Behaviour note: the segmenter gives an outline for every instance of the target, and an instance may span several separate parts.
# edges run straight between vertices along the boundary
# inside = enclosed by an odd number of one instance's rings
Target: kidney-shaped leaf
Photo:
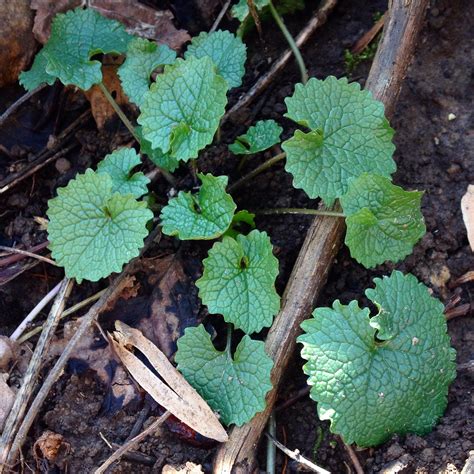
[[[337,299],[331,308],[317,308],[313,314],[313,318],[303,322],[302,327],[305,333],[297,341],[303,344],[302,357],[308,361],[304,366],[304,371],[309,377],[308,383],[312,386],[311,397],[318,402],[318,412],[321,419],[331,421],[331,430],[342,436],[346,443],[356,443],[360,446],[373,446],[384,442],[394,434],[416,433],[422,435],[430,431],[446,407],[448,387],[456,376],[455,351],[451,348],[442,304],[430,295],[427,288],[413,276],[394,271],[391,276],[375,280],[376,287],[366,291],[366,296],[379,307],[379,314],[371,319],[369,309],[360,309],[355,300],[345,307]]]
[[[151,76],[154,70],[160,66],[173,63],[176,58],[176,53],[166,45],[159,45],[151,41],[141,38],[134,38],[129,44],[127,50],[127,55],[125,60],[118,70],[123,89],[129,98],[137,105],[141,107],[145,93],[147,92],[151,83]]]
[[[337,198],[346,193],[349,180],[365,172],[389,177],[397,169],[392,157],[395,148],[392,142],[393,131],[384,115],[384,105],[374,99],[369,91],[361,90],[358,83],[349,84],[346,78],[338,79],[331,76],[324,80],[310,79],[305,85],[297,84],[293,95],[285,100],[288,110],[286,116],[301,125],[310,129],[309,133],[297,130],[293,137],[283,143],[282,147],[287,155],[286,170],[294,176],[294,186],[302,189],[312,198],[320,197],[329,205]]]
[[[58,264],[64,267],[67,277],[76,279],[79,283],[84,279],[95,281],[121,270],[123,265],[138,255],[148,231],[145,224],[154,216],[146,207],[146,203],[137,201],[131,194],[123,195],[113,192],[113,179],[107,174],[100,174],[88,169],[85,173],[70,181],[66,187],[58,189],[58,196],[48,202],[49,207],[47,213],[49,219],[48,234],[52,256]]]
[[[228,178],[224,176],[215,177],[210,174],[197,174],[202,183],[199,193],[185,192],[181,191],[176,198],[171,198],[161,213],[163,234],[176,236],[182,240],[195,240],[216,238],[223,234],[230,227],[236,206],[231,196],[226,193]]]
[[[169,153],[174,158],[185,161],[198,156],[198,152],[206,146],[211,143],[225,109],[227,86],[226,81],[216,73],[214,64],[209,57],[198,58],[190,57],[186,60],[178,59],[174,65],[165,67],[164,73],[159,75],[146,94],[138,121],[142,126],[143,137],[150,142],[153,148],[159,148],[165,154]]]
[[[246,236],[240,234],[235,239],[225,236],[221,242],[216,242],[209,252],[209,256],[204,260],[204,274],[196,283],[199,289],[199,296],[208,307],[210,313],[222,314],[224,319],[249,334],[270,326],[275,315],[279,311],[280,300],[275,288],[275,280],[278,274],[278,261],[273,254],[270,240],[266,233],[254,230]]]
[[[253,341],[249,336],[245,335],[237,347],[233,359],[227,349],[224,353],[216,350],[204,325],[192,328],[187,328],[184,335],[178,341],[178,350],[175,357],[179,370],[186,379],[220,416],[225,425],[234,424],[240,426],[249,421],[257,413],[265,409],[265,395],[271,389],[270,374],[274,361],[265,353],[263,341]]]
[[[346,218],[347,231],[345,241],[351,252],[351,256],[368,268],[389,260],[393,262],[399,261],[411,252],[415,243],[424,235],[426,229],[420,207],[421,198],[423,193],[415,191],[409,192],[392,184],[388,178],[368,174],[364,174],[350,182],[348,192],[340,199]]]

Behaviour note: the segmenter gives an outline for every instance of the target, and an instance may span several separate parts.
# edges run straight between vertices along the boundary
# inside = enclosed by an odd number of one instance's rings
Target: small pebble
[[[456,119],[456,115],[453,113],[449,113],[448,116],[448,121],[452,121]]]
[[[60,158],[56,161],[55,166],[57,171],[61,174],[63,174],[70,170],[71,166],[71,165],[70,161],[65,158]]]

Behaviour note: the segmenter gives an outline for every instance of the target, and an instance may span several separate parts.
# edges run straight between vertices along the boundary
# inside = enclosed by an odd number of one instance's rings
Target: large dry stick
[[[5,425],[0,442],[0,472],[4,472],[7,464],[8,455],[15,436],[23,418],[27,405],[34,390],[40,370],[44,354],[53,336],[68,297],[71,291],[74,281],[64,278],[59,289],[59,291],[48,317],[22,382],[21,388],[16,395],[15,401],[7,419]]]
[[[341,241],[344,226],[342,220],[329,217],[316,218],[309,230],[293,270],[283,298],[281,311],[277,316],[268,335],[265,345],[266,352],[274,361],[274,367],[271,374],[273,388],[267,396],[266,410],[256,415],[248,424],[241,427],[235,427],[231,430],[228,442],[221,446],[217,452],[214,463],[214,472],[220,474],[252,472],[257,444],[273,409],[279,387],[290,359],[296,348],[296,337],[299,332],[300,323],[309,316],[316,300],[326,280],[328,272]],[[383,102],[388,116],[392,114],[400,91],[401,85],[414,51],[416,40],[422,24],[428,0],[409,1],[405,0],[391,0],[382,43],[379,47],[365,87],[372,92],[375,98]]]

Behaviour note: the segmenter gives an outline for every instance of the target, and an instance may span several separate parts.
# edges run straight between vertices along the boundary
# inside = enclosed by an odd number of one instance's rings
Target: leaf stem
[[[270,0],[268,6],[269,4],[270,11],[275,21],[285,37],[294,55],[300,70],[302,84],[306,84],[308,80],[308,75],[306,67],[300,51],[294,39],[291,34],[288,30],[282,18],[274,6],[271,0]]]
[[[233,327],[231,323],[228,323],[227,326],[227,335],[225,352],[227,353],[230,358],[231,356],[231,349],[232,341]]]
[[[306,215],[325,216],[341,218],[347,217],[342,212],[328,211],[311,209],[303,208],[275,208],[273,209],[260,209],[252,210],[251,212],[257,215],[276,215],[287,214]]]
[[[123,111],[112,96],[104,84],[100,81],[99,87],[110,104],[121,120],[137,142],[139,142],[139,138],[132,124],[127,117]]]
[[[108,90],[102,82],[98,84],[102,92],[126,127],[132,135],[137,142],[140,143],[140,140],[132,124],[127,117],[123,111],[114,99]],[[174,186],[176,185],[176,181],[170,173],[164,169],[157,166],[157,167],[163,176],[168,182],[170,185]]]
[[[242,186],[259,174],[285,158],[287,153],[283,152],[266,161],[262,164],[230,186],[228,187],[228,191],[230,192],[234,191]]]

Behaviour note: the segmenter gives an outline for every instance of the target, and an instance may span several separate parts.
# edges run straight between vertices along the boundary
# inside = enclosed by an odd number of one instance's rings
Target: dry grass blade
[[[129,327],[120,321],[116,321],[116,330],[113,334],[114,338],[112,342],[119,357],[138,384],[148,392],[154,399],[158,403],[171,413],[193,429],[204,436],[223,442],[228,440],[227,434],[213,411],[170,362],[162,352],[138,330]],[[127,349],[127,346],[134,346],[144,354],[160,376],[169,386],[162,382],[149,368]]]

